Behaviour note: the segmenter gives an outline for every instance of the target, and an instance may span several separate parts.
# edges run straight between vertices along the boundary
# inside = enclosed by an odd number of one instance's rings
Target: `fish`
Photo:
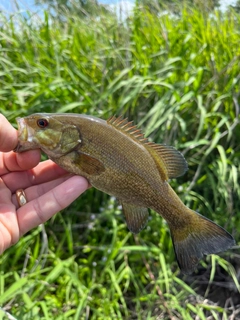
[[[18,144],[14,151],[20,153],[32,149],[41,149],[50,159],[69,172],[86,178],[92,186],[118,199],[121,204],[127,225],[130,231],[135,234],[139,233],[147,224],[149,215],[149,209],[154,210],[165,219],[169,227],[177,262],[182,273],[190,274],[196,269],[199,262],[205,255],[218,253],[232,248],[235,244],[234,237],[224,229],[212,221],[187,207],[170,186],[169,180],[183,175],[188,169],[188,165],[183,155],[174,147],[151,142],[147,139],[139,128],[126,118],[113,116],[107,120],[88,115],[67,113],[37,113],[21,118],[17,118],[18,128]]]

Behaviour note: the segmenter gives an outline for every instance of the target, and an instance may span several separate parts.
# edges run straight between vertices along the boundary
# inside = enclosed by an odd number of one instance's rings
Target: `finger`
[[[2,153],[0,155],[0,175],[3,175],[10,172],[17,171],[21,171],[28,170],[36,166],[39,162],[41,157],[41,153],[40,150],[31,150],[20,154],[14,152]]]
[[[0,115],[0,151],[5,152],[11,151],[12,150],[17,146],[18,138],[18,134],[17,130],[12,127],[12,126],[5,117],[1,114]]]
[[[18,241],[19,237],[19,231],[17,217],[15,210],[15,207],[11,201],[11,192],[5,185],[1,178],[0,180],[0,254],[7,248]]]
[[[26,189],[23,189],[21,188],[17,190],[22,190],[24,191],[27,202],[29,202],[37,198],[38,198],[57,186],[59,185],[70,178],[69,174],[68,176],[64,176],[60,178],[47,182],[34,186],[32,186]],[[16,194],[15,192],[12,196],[12,203],[16,206],[14,207],[19,208],[19,205]]]
[[[69,173],[50,160],[47,160],[40,163],[33,169],[21,172],[14,172],[4,175],[2,178],[9,189],[14,193],[18,189],[22,188],[25,189],[33,185],[37,185],[49,181],[56,179]]]
[[[26,232],[51,218],[54,214],[68,206],[72,202],[88,188],[88,182],[85,178],[78,176],[73,176],[64,182],[53,189],[49,191],[45,194],[36,199],[31,201],[22,207],[17,210],[18,222],[20,233],[22,235],[26,233]]]

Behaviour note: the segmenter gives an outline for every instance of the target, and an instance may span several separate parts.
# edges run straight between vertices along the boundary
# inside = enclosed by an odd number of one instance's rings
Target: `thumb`
[[[18,134],[17,130],[13,128],[13,127],[8,121],[1,113],[0,116],[0,151],[5,152],[11,151],[12,150],[16,147],[18,140]]]

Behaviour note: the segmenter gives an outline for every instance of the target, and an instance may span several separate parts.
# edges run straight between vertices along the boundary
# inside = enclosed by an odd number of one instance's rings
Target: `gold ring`
[[[16,191],[16,195],[17,201],[19,205],[19,207],[21,207],[27,203],[27,200],[26,195],[23,189],[19,189]]]

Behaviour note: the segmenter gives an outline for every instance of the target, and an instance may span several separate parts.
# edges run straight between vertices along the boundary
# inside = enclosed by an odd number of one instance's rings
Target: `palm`
[[[55,213],[69,205],[77,197],[88,188],[88,183],[84,178],[77,176],[72,176],[58,166],[50,160],[45,161],[38,164],[40,157],[40,152],[35,150],[20,154],[16,154],[12,152],[6,153],[0,153],[0,245],[0,253],[2,253],[5,249],[18,241],[19,237],[31,229],[44,222],[50,218]],[[15,193],[18,188],[24,189],[28,203],[20,208],[18,204]]]

